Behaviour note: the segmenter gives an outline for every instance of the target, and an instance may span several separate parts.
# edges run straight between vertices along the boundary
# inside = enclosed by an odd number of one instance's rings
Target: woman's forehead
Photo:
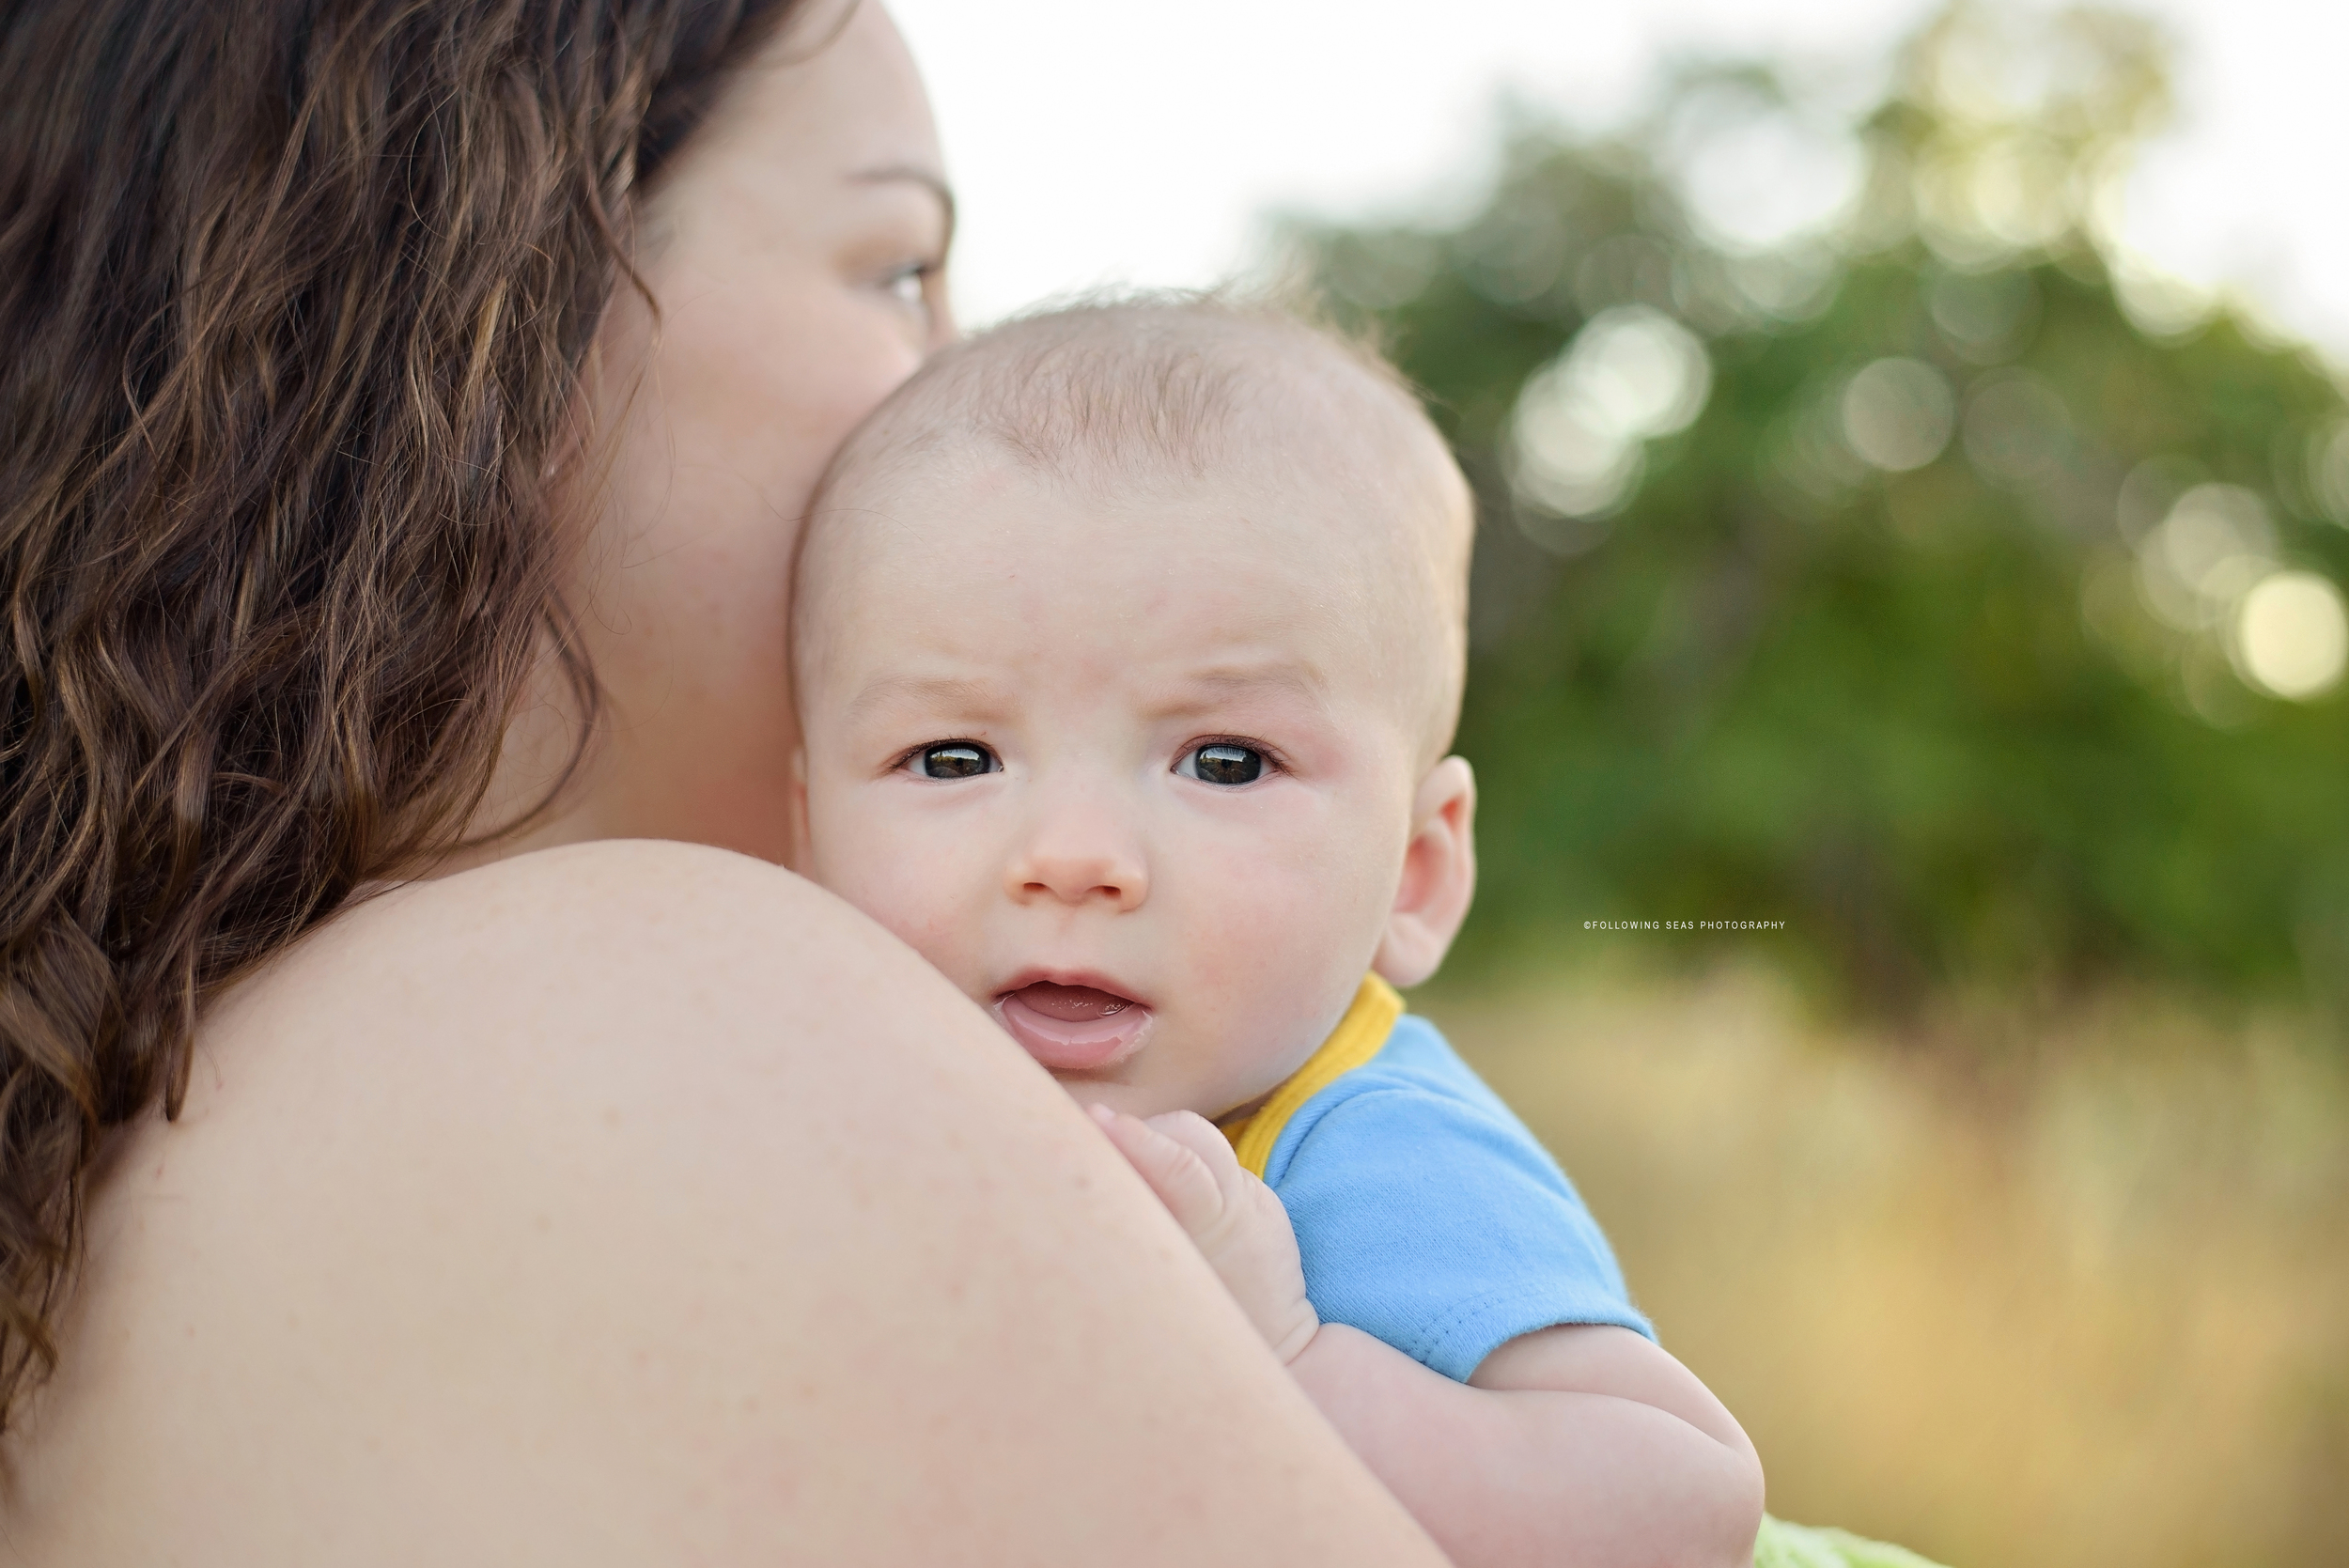
[[[690,151],[716,162],[750,165],[795,182],[904,178],[943,194],[943,163],[930,105],[914,62],[884,8],[866,0],[845,8],[836,0],[805,9],[734,83]]]

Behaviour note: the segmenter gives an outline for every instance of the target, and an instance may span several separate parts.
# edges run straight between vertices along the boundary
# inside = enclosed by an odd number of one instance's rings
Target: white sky
[[[1341,0],[889,0],[928,78],[965,212],[956,289],[965,318],[979,322],[1054,292],[1110,282],[1176,285],[1211,282],[1246,259],[1255,215],[1278,206],[1345,217],[1475,199],[1497,91],[1505,86],[1581,124],[1602,125],[1637,101],[1657,60],[1672,53],[1769,54],[1844,74],[1855,106],[1866,102],[1864,73],[1932,8],[1916,0],[1446,0],[1438,6]],[[2179,37],[2179,122],[2147,152],[2130,187],[2123,238],[2159,268],[2207,287],[2232,287],[2276,323],[2349,361],[2349,7],[2339,0],[2139,0]]]

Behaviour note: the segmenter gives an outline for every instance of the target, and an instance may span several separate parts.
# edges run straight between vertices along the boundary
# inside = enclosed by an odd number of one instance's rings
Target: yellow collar
[[[1371,1060],[1383,1046],[1405,1007],[1401,998],[1390,985],[1375,973],[1365,977],[1349,1008],[1322,1045],[1248,1117],[1221,1126],[1242,1166],[1262,1179],[1272,1148],[1294,1113],[1310,1098],[1345,1073]]]

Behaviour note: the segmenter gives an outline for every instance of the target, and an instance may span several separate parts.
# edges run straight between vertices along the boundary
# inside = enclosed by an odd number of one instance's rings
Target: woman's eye
[[[1252,747],[1227,742],[1218,742],[1200,746],[1188,753],[1177,765],[1177,773],[1214,784],[1231,786],[1244,785],[1257,781],[1265,772],[1266,759],[1261,752]]]
[[[988,748],[974,742],[951,741],[928,745],[909,757],[907,765],[917,776],[940,780],[968,779],[1001,770],[1001,762]]]
[[[908,265],[889,274],[883,280],[883,289],[898,303],[913,309],[924,308],[927,303],[926,287],[932,266],[927,263]]]

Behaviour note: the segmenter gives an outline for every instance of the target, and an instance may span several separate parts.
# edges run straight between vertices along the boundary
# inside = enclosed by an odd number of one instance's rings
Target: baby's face
[[[1183,483],[1106,501],[1003,463],[903,493],[840,527],[802,589],[802,613],[820,617],[800,676],[805,740],[805,869],[919,949],[1081,1098],[1145,1115],[1178,1108],[1221,1115],[1277,1087],[1335,1025],[1379,947],[1402,874],[1424,734],[1398,670],[1413,639],[1352,584],[1372,569],[1339,486]]]

